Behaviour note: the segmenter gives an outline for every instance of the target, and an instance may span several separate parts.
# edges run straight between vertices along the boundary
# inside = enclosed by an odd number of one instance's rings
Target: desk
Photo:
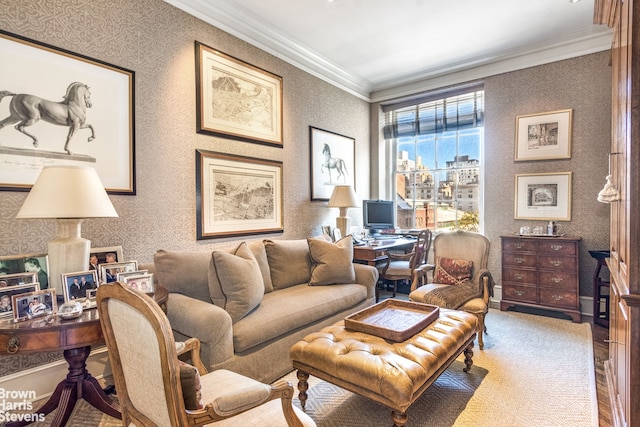
[[[398,238],[391,239],[382,239],[369,242],[366,245],[354,246],[354,262],[358,262],[376,267],[376,263],[387,258],[387,254],[389,250],[411,249],[418,239]]]
[[[66,378],[58,384],[52,396],[36,413],[45,415],[57,408],[55,417],[51,423],[52,427],[64,426],[69,418],[77,400],[82,398],[99,410],[115,418],[121,419],[119,404],[106,395],[95,378],[86,370],[86,362],[91,350],[91,346],[104,343],[103,336],[97,309],[86,309],[78,319],[63,320],[56,316],[49,325],[41,318],[15,323],[10,321],[0,324],[0,354],[19,354],[63,350],[64,357],[69,367],[69,371]],[[168,289],[157,285],[154,298],[161,306],[167,302]],[[29,422],[9,422],[6,427],[16,427],[29,424]]]

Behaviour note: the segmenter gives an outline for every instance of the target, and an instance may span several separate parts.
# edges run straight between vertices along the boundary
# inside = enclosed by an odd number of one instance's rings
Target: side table
[[[55,416],[51,423],[52,427],[65,426],[77,401],[82,398],[99,410],[115,418],[121,419],[119,404],[111,399],[102,389],[99,383],[86,369],[86,361],[93,345],[104,344],[104,339],[97,309],[87,309],[77,319],[65,320],[55,316],[49,324],[42,318],[15,323],[10,321],[0,324],[0,353],[12,355],[50,351],[63,351],[64,357],[69,367],[67,377],[59,383],[51,397],[36,413],[45,415],[57,409]],[[157,285],[154,299],[163,307],[168,297],[168,289]],[[27,425],[30,421],[7,422],[6,427],[15,427]]]
[[[607,327],[609,326],[609,316],[610,282],[601,278],[602,267],[604,267],[608,270],[606,259],[610,257],[610,251],[606,250],[590,250],[589,252],[592,257],[597,260],[597,264],[593,278],[593,319],[594,323]]]

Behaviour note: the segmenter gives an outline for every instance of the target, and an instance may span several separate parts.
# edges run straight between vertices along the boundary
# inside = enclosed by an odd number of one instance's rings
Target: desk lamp
[[[57,236],[48,243],[49,274],[50,288],[55,288],[57,295],[64,295],[61,274],[88,270],[91,241],[81,237],[81,225],[84,218],[114,217],[118,216],[95,169],[89,167],[67,166],[48,166],[43,168],[16,217],[18,219],[53,218],[57,219]]]
[[[360,205],[356,194],[351,186],[347,185],[336,185],[334,188],[328,203],[328,207],[339,207],[339,215],[336,219],[336,225],[343,237],[350,234],[350,219],[347,215],[347,209],[350,207],[359,207]]]

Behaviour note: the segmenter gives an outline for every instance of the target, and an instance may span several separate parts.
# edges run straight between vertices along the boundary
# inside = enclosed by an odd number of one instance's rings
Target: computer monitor
[[[393,201],[381,200],[363,200],[363,225],[365,229],[369,229],[374,234],[376,234],[383,230],[394,228],[395,222],[395,206]]]

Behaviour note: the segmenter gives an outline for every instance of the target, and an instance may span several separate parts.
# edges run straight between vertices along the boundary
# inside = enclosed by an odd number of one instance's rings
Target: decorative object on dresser
[[[502,299],[500,305],[500,310],[506,310],[517,305],[541,308],[561,312],[571,317],[574,322],[581,322],[579,295],[579,247],[580,237],[501,236],[502,242]]]
[[[341,236],[346,236],[350,234],[350,228],[351,221],[347,214],[347,209],[351,207],[359,207],[360,205],[356,194],[352,187],[348,185],[336,185],[330,198],[328,203],[328,207],[339,207],[339,215],[336,219],[336,226],[339,231],[340,229]],[[340,240],[335,235],[334,240]]]
[[[64,294],[62,274],[87,270],[89,265],[90,241],[81,237],[81,225],[84,218],[105,218],[118,216],[95,169],[90,167],[70,166],[48,166],[43,169],[15,218],[22,219],[53,218],[57,220],[57,236],[48,243],[49,275],[49,287],[55,288],[59,296]]]

